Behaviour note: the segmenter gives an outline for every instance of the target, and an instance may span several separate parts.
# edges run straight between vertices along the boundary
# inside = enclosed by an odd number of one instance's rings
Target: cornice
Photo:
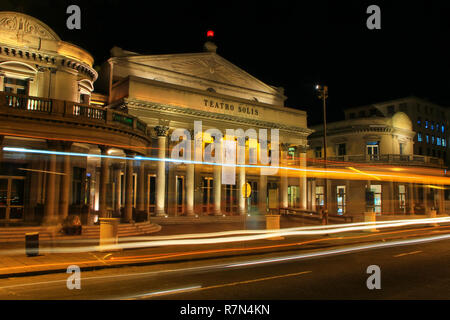
[[[259,120],[240,117],[232,115],[209,112],[190,108],[154,103],[135,99],[125,98],[124,103],[128,109],[133,109],[152,110],[157,112],[174,113],[179,115],[196,117],[197,118],[212,119],[220,121],[225,121],[244,124],[264,128],[278,129],[283,131],[294,132],[306,137],[314,131],[307,128],[293,126],[289,126],[282,124]]]

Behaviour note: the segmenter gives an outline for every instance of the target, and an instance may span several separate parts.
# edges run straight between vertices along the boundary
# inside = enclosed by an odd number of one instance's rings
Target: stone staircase
[[[39,241],[51,240],[53,231],[48,227],[44,227],[4,227],[0,228],[0,243],[15,242],[25,242],[25,233],[39,232]],[[126,237],[144,235],[160,231],[161,230],[161,226],[157,224],[148,222],[139,222],[141,223],[123,224],[119,224],[118,233],[119,238],[122,237]],[[100,225],[95,225],[91,226],[83,226],[81,235],[65,235],[57,230],[53,238],[55,240],[64,240],[87,239],[99,239],[100,229]]]

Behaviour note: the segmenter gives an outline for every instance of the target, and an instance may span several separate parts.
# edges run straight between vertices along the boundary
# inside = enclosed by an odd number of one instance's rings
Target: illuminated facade
[[[327,179],[327,201],[330,214],[361,216],[362,212],[366,211],[366,204],[365,191],[370,190],[374,192],[374,211],[378,214],[423,214],[434,208],[440,213],[444,213],[445,209],[443,186],[438,184],[437,179],[426,182],[415,178],[416,174],[433,174],[443,177],[445,168],[443,159],[416,154],[414,145],[416,133],[413,129],[412,121],[406,113],[398,111],[386,116],[380,111],[371,114],[355,113],[361,109],[354,108],[348,111],[346,120],[327,124],[327,162],[330,170],[345,170],[349,172],[343,179]],[[308,152],[311,168],[321,167],[320,161],[323,157],[323,126],[313,126],[314,132],[310,137],[310,148]],[[313,180],[317,205],[323,205],[325,183],[324,179]],[[399,176],[403,173],[411,178]]]
[[[0,223],[52,223],[63,220],[69,213],[83,214],[83,222],[87,223],[89,210],[96,211],[101,203],[106,201],[108,184],[99,172],[100,158],[90,157],[7,151],[3,148],[17,148],[55,152],[69,152],[98,155],[110,145],[118,145],[128,149],[148,147],[150,141],[146,126],[136,118],[121,112],[108,110],[99,105],[106,101],[104,96],[91,93],[98,73],[92,68],[93,58],[85,50],[61,40],[48,26],[34,18],[21,13],[9,12],[0,12],[0,142],[1,146],[0,189]]]
[[[70,214],[81,214],[83,223],[88,224],[92,215],[120,217],[123,222],[146,220],[149,215],[236,215],[265,213],[270,209],[285,207],[307,208],[308,190],[305,170],[294,174],[279,170],[269,175],[261,174],[261,168],[252,166],[249,161],[252,150],[261,154],[261,130],[267,130],[269,140],[274,132],[279,133],[278,144],[268,141],[270,159],[277,159],[270,151],[277,150],[279,165],[306,166],[307,136],[312,132],[307,126],[305,112],[284,107],[285,96],[282,89],[265,84],[218,55],[214,43],[205,43],[205,52],[188,54],[144,55],[113,48],[111,57],[102,67],[99,78],[92,66],[93,59],[86,51],[63,41],[47,26],[36,19],[20,13],[0,12],[0,122],[1,126],[0,223],[52,223],[60,221]],[[225,134],[227,129],[242,129],[247,137],[245,144],[245,166],[236,167],[231,171],[222,166],[186,162],[178,163],[169,160],[178,141],[172,141],[174,130],[186,128],[194,139],[201,139],[201,154],[209,145],[218,143],[206,131],[216,129]],[[194,135],[194,121],[201,121],[200,137]],[[93,93],[94,81],[100,93]],[[235,183],[220,183],[228,178]],[[258,138],[251,134],[254,129]],[[259,155],[257,164],[262,164]]]
[[[218,55],[214,43],[207,42],[203,53],[156,55],[143,55],[126,51],[116,47],[111,50],[112,57],[103,65],[100,86],[107,90],[111,109],[124,110],[137,117],[154,129],[152,148],[147,155],[161,158],[170,158],[174,147],[179,142],[170,140],[172,131],[183,127],[190,131],[192,139],[201,139],[203,154],[207,146],[214,142],[206,131],[213,128],[225,133],[227,129],[255,130],[266,129],[270,132],[275,129],[279,130],[279,143],[280,163],[286,164],[290,156],[292,164],[304,164],[306,159],[307,136],[312,132],[307,127],[305,112],[284,107],[285,96],[282,89],[265,84]],[[262,175],[259,168],[247,167],[235,168],[231,174],[236,175],[235,184],[221,183],[223,167],[188,163],[175,163],[158,161],[146,164],[144,182],[140,182],[146,189],[149,213],[159,215],[224,215],[254,213],[264,213],[273,208],[292,206],[306,208],[307,202],[306,173],[294,177],[282,176],[278,173],[271,175]],[[259,142],[247,135],[246,150],[246,165],[252,144],[259,151]],[[201,137],[194,137],[194,121],[202,121]],[[250,197],[245,198],[242,189],[247,182],[252,190]]]

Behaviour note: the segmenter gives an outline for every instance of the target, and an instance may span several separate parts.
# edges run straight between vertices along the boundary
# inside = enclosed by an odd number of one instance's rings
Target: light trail
[[[256,265],[290,261],[321,257],[343,254],[367,250],[391,247],[411,245],[430,242],[450,239],[450,234],[445,235],[417,239],[403,240],[393,241],[385,243],[379,243],[366,245],[362,245],[354,246],[347,248],[336,249],[304,254],[282,257],[243,262],[239,263],[230,264],[225,268],[232,268]]]
[[[44,248],[40,249],[40,253],[78,253],[83,252],[104,251],[126,249],[132,249],[156,247],[167,246],[190,245],[220,244],[227,243],[260,240],[276,237],[289,236],[325,235],[355,231],[362,231],[366,230],[408,226],[417,225],[442,223],[446,223],[450,222],[450,217],[444,217],[440,218],[419,219],[411,220],[397,220],[400,222],[395,222],[387,221],[382,223],[372,222],[361,223],[360,225],[347,224],[346,226],[336,225],[332,228],[325,228],[314,230],[304,230],[309,227],[303,227],[296,230],[288,229],[277,229],[270,232],[262,232],[258,234],[212,238],[179,239],[171,240],[161,240],[123,243],[111,245],[95,246],[76,247]],[[4,250],[4,254],[11,254],[11,252],[20,253],[23,251],[19,249]]]
[[[85,157],[106,158],[123,160],[144,161],[157,161],[177,163],[185,163],[215,166],[257,168],[261,169],[266,168],[286,170],[289,172],[306,172],[311,176],[321,177],[325,175],[329,178],[342,179],[352,179],[361,180],[366,178],[361,177],[361,173],[350,170],[327,170],[302,167],[269,166],[245,164],[233,164],[198,161],[178,159],[149,157],[138,156],[131,158],[129,157],[82,153],[55,151],[32,149],[9,147],[3,147],[3,150],[8,152],[40,154],[65,155],[81,157]],[[369,172],[367,171],[363,174],[372,175],[370,174],[390,180],[414,182],[420,182],[428,184],[433,180],[433,183],[443,185],[450,184],[450,178],[439,176],[410,175],[402,174],[394,174],[390,171],[384,172]]]
[[[111,279],[117,279],[131,277],[152,276],[156,276],[168,273],[177,273],[196,272],[238,268],[269,263],[285,262],[289,261],[307,259],[319,258],[329,256],[354,253],[360,251],[400,246],[405,246],[423,243],[446,240],[450,239],[450,235],[445,235],[441,236],[435,236],[409,240],[392,241],[383,243],[379,243],[367,245],[361,245],[342,248],[335,250],[329,250],[313,253],[285,256],[268,259],[250,260],[237,263],[223,263],[203,266],[173,269],[166,269],[155,271],[132,273],[113,275],[96,276],[92,277],[84,277],[83,281]],[[43,281],[9,285],[0,287],[0,289],[4,289],[39,285],[40,286],[59,283],[66,283],[67,279],[65,277],[61,280]]]

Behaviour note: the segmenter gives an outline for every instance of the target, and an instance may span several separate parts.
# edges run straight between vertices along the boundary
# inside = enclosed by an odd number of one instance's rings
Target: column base
[[[187,212],[186,210],[186,215],[189,216],[195,216],[195,214],[194,210],[188,210]]]
[[[239,215],[247,215],[248,213],[249,212],[245,209],[243,210],[239,210]]]
[[[158,217],[164,217],[168,215],[163,211],[156,211],[155,216]]]
[[[220,211],[214,211],[213,214],[215,216],[222,216],[222,212]]]

